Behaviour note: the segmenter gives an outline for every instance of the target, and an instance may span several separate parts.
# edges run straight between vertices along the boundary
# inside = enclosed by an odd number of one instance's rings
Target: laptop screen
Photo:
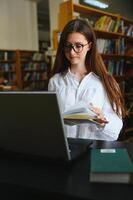
[[[60,111],[59,102],[56,93],[52,92],[29,92],[0,92],[0,103],[1,107],[0,112],[0,131],[1,129],[0,137],[0,147],[14,152],[43,156],[50,158],[69,160],[71,159],[67,141],[64,130],[64,123]]]

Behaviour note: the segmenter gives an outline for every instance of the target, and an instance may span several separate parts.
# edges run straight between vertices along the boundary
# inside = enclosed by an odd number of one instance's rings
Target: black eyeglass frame
[[[83,50],[84,46],[85,46],[90,43],[83,44],[79,43],[74,43],[76,44],[72,44],[66,45],[64,46],[65,50],[65,52],[69,52],[73,49],[75,53],[81,53]],[[78,45],[79,45],[81,49],[82,50],[76,51],[75,46]]]

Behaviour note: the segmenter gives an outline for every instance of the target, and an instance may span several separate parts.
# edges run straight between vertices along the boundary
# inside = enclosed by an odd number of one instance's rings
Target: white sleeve
[[[121,117],[118,116],[112,108],[109,100],[106,93],[104,93],[105,91],[100,90],[99,99],[98,96],[99,90],[95,95],[95,96],[94,100],[97,107],[101,108],[103,112],[105,117],[109,123],[106,124],[103,128],[99,126],[95,125],[95,131],[91,133],[92,138],[100,140],[106,140],[110,141],[117,140],[119,136],[121,130],[123,126],[123,122]],[[99,103],[100,101],[101,98],[101,103]]]
[[[122,119],[118,117],[118,115],[114,112],[115,113],[110,114],[112,113],[105,114],[105,115],[108,120],[110,122],[103,127],[99,126],[100,125],[95,125],[93,124],[88,126],[90,134],[90,136],[88,138],[90,137],[90,139],[99,140],[114,141],[118,139],[119,135],[123,125],[123,123]],[[91,129],[91,133],[90,131]]]
[[[52,91],[50,92],[54,91],[52,92],[56,91],[56,89],[54,85],[54,79],[52,77],[49,81],[48,86],[48,91]]]
[[[104,134],[111,137],[113,140],[117,140],[119,136],[119,134],[123,126],[123,122],[121,118],[113,111],[112,113],[104,113],[105,117],[108,119],[109,123],[105,125],[105,126],[102,132],[104,133],[102,134]]]
[[[113,110],[107,97],[106,98],[105,105],[103,107],[103,111],[105,118],[110,122],[108,123],[103,127],[105,128],[99,128],[97,131],[98,136],[100,134],[103,139],[108,140],[117,140],[119,136],[121,130],[123,126],[123,123],[122,118],[117,115]]]

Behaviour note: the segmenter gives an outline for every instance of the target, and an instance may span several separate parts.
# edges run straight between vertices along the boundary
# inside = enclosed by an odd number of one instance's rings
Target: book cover
[[[90,181],[93,182],[120,183],[132,183],[133,177],[133,164],[126,149],[124,148],[117,148],[115,149],[92,149],[91,151],[91,155],[90,174]]]
[[[95,29],[102,30],[103,30],[105,23],[106,19],[107,21],[107,17],[108,16],[104,15],[102,16],[96,21],[95,25]]]

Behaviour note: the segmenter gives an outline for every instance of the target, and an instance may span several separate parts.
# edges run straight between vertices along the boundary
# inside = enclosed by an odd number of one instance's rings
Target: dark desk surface
[[[61,164],[49,163],[42,160],[30,160],[21,158],[11,157],[4,154],[0,150],[0,192],[3,197],[2,200],[11,198],[20,200],[25,198],[32,199],[47,199],[51,198],[60,200],[65,199],[75,199],[108,200],[113,199],[121,200],[125,200],[132,199],[133,193],[133,185],[123,184],[95,184],[89,182],[89,161],[90,150],[82,157],[76,162],[70,165],[65,164]],[[91,148],[105,148],[116,147],[121,148],[123,145],[127,148],[133,161],[133,143],[114,142],[110,142],[94,141]]]

